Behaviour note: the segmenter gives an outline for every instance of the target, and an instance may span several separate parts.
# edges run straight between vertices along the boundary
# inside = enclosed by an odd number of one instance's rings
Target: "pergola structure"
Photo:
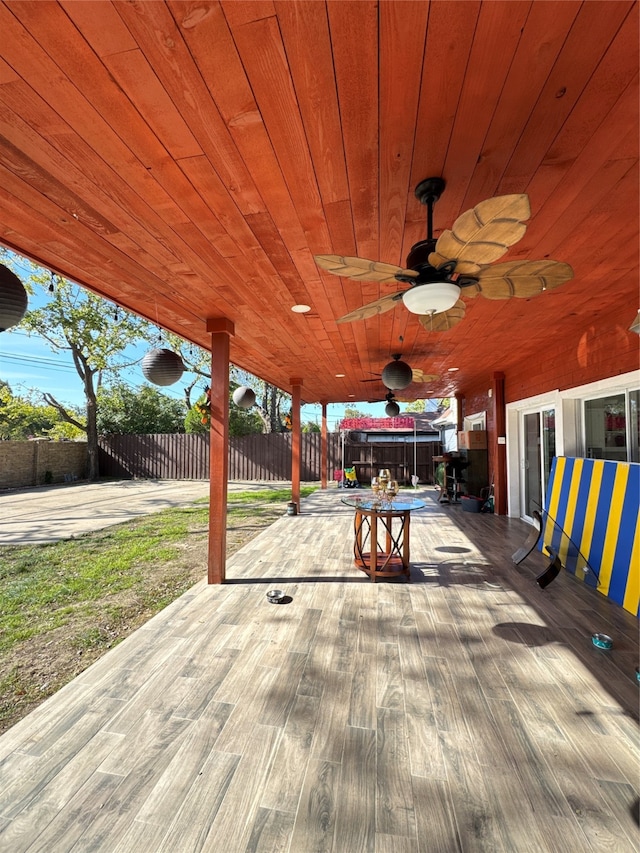
[[[428,2],[291,0],[20,2],[0,2],[0,242],[212,352],[211,516],[209,580],[224,580],[228,362],[293,393],[293,501],[299,498],[298,448],[301,401],[312,402],[327,403],[364,399],[376,385],[363,385],[396,354],[434,380],[410,385],[403,397],[456,396],[463,406],[490,398],[487,428],[498,512],[507,511],[504,433],[506,403],[637,369],[638,338],[628,331],[638,307],[638,4],[629,0],[606,2]],[[446,332],[430,331],[399,302],[391,311],[352,323],[336,323],[342,315],[407,285],[348,280],[319,270],[314,255],[357,256],[404,267],[411,246],[425,237],[426,213],[413,191],[420,180],[443,177],[447,185],[433,212],[435,237],[483,199],[511,193],[528,193],[532,212],[525,235],[506,253],[504,260],[554,259],[572,266],[574,278],[552,292],[509,300],[467,299],[465,319]]]

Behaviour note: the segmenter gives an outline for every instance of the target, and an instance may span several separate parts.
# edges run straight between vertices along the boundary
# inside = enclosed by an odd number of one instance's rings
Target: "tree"
[[[182,401],[172,398],[150,385],[143,385],[137,389],[132,389],[122,382],[115,382],[111,385],[99,388],[97,392],[97,427],[99,435],[114,434],[154,434],[181,433],[185,431],[185,406]]]
[[[239,436],[251,434],[261,434],[263,430],[263,423],[259,414],[253,407],[249,410],[241,409],[232,402],[233,391],[238,387],[235,383],[230,383],[229,394],[230,398],[229,405],[229,436]],[[196,402],[187,414],[185,421],[185,429],[186,433],[207,434],[210,428],[210,408],[207,390]]]
[[[19,441],[34,437],[44,437],[58,439],[73,439],[81,435],[82,431],[63,421],[54,407],[39,404],[30,396],[24,397],[14,396],[8,384],[0,380],[0,439]]]
[[[41,436],[54,426],[56,418],[55,410],[41,406],[36,406],[22,398],[13,396],[8,385],[4,384],[0,389],[0,438],[4,440],[23,440],[33,436]]]
[[[204,349],[188,342],[174,333],[166,333],[159,337],[166,342],[166,346],[180,355],[185,366],[185,373],[191,378],[187,385],[183,386],[186,407],[189,411],[194,404],[191,399],[193,391],[199,380],[204,379],[208,388],[211,378],[211,354]]]
[[[360,418],[364,418],[368,416],[356,408],[355,407],[345,406],[344,413],[344,418],[353,419]]]
[[[170,333],[153,331],[153,326],[145,320],[116,307],[109,311],[105,300],[31,263],[32,272],[24,284],[29,293],[40,286],[50,299],[44,307],[27,312],[20,325],[27,333],[40,335],[54,351],[69,350],[83,386],[86,403],[86,418],[79,415],[78,411],[46,392],[41,393],[45,402],[56,410],[60,419],[75,429],[87,433],[88,475],[90,480],[98,478],[98,390],[107,377],[133,364],[124,360],[125,351],[129,345],[143,341],[152,342],[159,346],[161,342],[182,356],[187,375],[194,374],[184,388],[186,409],[191,409],[191,395],[200,378],[210,381],[211,360],[208,352]],[[256,391],[256,405],[251,414],[259,416],[262,432],[284,430],[282,411],[290,397],[280,390],[233,366],[230,374],[233,382],[248,385]],[[231,430],[255,431],[257,422],[253,417],[240,414],[233,406]],[[11,252],[0,249],[0,258],[9,267],[16,266]],[[30,262],[24,260],[22,267]]]
[[[289,411],[291,404],[291,396],[278,388],[231,364],[230,369],[230,388],[234,389],[242,385],[252,388],[256,395],[256,402],[251,412],[258,415],[263,425],[260,431],[266,433],[283,431],[285,427],[285,411]],[[191,397],[196,384],[202,377],[209,385],[211,380],[211,355],[200,347],[190,344],[174,334],[165,334],[164,338],[171,349],[180,354],[187,371],[193,375],[193,379],[184,389],[186,406],[190,409],[198,402],[192,403]],[[230,435],[247,434],[243,432],[233,432],[232,429],[246,429],[246,421],[241,417],[237,419],[237,408],[232,404],[230,408]],[[197,413],[188,417],[187,430],[199,431],[199,422]],[[251,427],[250,432],[256,431]]]
[[[264,425],[261,417],[258,411],[254,407],[248,410],[242,409],[230,403],[229,414],[229,436],[241,436],[253,434],[262,434]]]
[[[421,413],[425,412],[425,400],[415,400],[405,405],[404,412]]]
[[[81,420],[72,409],[46,392],[42,394],[44,401],[57,411],[62,419],[87,434],[88,478],[93,481],[99,477],[98,460],[97,392],[104,375],[131,365],[124,361],[124,352],[131,343],[149,339],[150,324],[135,315],[119,309],[117,323],[111,312],[105,310],[105,300],[60,277],[32,265],[34,271],[30,277],[31,283],[40,285],[50,298],[44,307],[28,311],[20,325],[29,334],[38,334],[56,351],[70,351],[78,375],[82,381],[86,404],[86,421]]]

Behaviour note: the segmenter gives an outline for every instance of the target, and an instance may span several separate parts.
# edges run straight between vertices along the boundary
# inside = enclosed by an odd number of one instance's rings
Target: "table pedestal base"
[[[386,577],[395,577],[402,575],[408,578],[410,573],[407,566],[405,567],[401,558],[379,551],[376,556],[375,563],[375,570],[372,566],[371,552],[362,553],[359,557],[354,557],[354,564],[360,569],[369,575],[374,583],[377,578]]]
[[[355,537],[354,546],[354,565],[369,575],[372,582],[376,582],[376,578],[390,578],[403,576],[410,580],[409,556],[409,531],[410,511],[386,509],[372,510],[357,508],[355,513],[354,526]],[[378,535],[378,523],[384,540],[384,550],[379,550]],[[368,542],[370,551],[364,550]],[[394,531],[394,520],[397,524]]]

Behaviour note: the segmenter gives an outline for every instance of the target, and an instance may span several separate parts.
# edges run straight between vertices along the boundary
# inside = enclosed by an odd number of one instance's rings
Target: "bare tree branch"
[[[61,417],[67,422],[80,429],[85,432],[87,431],[86,425],[80,422],[69,413],[62,404],[57,401],[49,392],[42,392],[42,397],[45,402],[57,410]]]

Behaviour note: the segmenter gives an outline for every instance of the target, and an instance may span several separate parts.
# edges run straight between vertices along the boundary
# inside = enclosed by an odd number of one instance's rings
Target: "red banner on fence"
[[[387,418],[361,417],[362,418],[344,418],[339,423],[339,430],[357,430],[366,431],[371,430],[414,429],[414,418],[409,416],[397,416],[399,417]]]

